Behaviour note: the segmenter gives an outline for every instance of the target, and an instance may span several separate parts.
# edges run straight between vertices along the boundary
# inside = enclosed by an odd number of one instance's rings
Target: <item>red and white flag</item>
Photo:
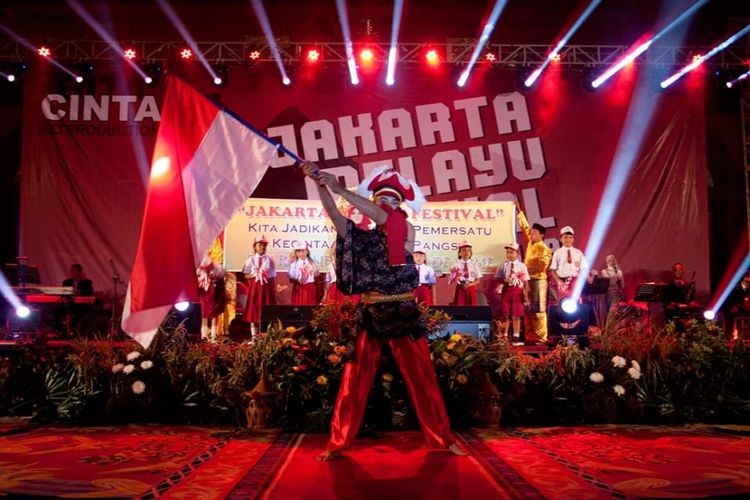
[[[275,153],[276,146],[209,100],[182,80],[170,76],[162,108],[161,120],[156,141],[139,243],[123,310],[122,329],[145,347],[149,345],[166,315],[177,301],[198,301],[196,268],[205,252],[230,219],[259,184]]]

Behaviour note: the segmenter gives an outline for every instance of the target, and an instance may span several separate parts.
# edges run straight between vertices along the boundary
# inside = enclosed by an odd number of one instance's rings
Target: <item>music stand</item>
[[[6,263],[4,266],[6,278],[11,285],[21,287],[23,290],[27,284],[41,284],[41,280],[38,268],[36,265]]]
[[[582,292],[584,294],[589,295],[593,295],[606,294],[609,288],[610,282],[610,278],[604,277],[595,277],[591,283],[587,282],[586,283]]]
[[[634,302],[661,302],[667,285],[666,283],[645,282],[639,284],[636,290],[634,298]]]

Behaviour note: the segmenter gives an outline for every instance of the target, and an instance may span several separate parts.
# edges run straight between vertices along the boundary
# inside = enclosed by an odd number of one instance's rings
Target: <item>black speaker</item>
[[[588,327],[596,322],[593,308],[590,304],[580,303],[574,313],[567,313],[563,311],[560,305],[552,305],[548,307],[548,325],[550,335],[558,336],[582,335],[588,333]]]
[[[270,324],[280,320],[284,326],[291,326],[299,328],[309,326],[313,318],[314,312],[318,306],[278,305],[265,305],[261,311],[261,331],[267,331]]]
[[[491,306],[431,306],[432,309],[440,310],[451,316],[451,320],[445,328],[439,332],[428,337],[428,340],[434,340],[448,336],[457,333],[474,337],[481,340],[490,338],[491,326],[493,320]]]

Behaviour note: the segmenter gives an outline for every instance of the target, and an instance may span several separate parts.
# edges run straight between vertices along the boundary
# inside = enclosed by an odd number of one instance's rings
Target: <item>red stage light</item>
[[[48,47],[44,46],[42,46],[37,51],[40,56],[46,57],[50,57],[51,55],[51,51]]]
[[[561,62],[561,56],[558,52],[558,54],[556,54],[552,57],[551,61],[556,64]]]
[[[259,50],[254,50],[249,53],[249,58],[252,60],[256,60],[260,58],[261,54]]]
[[[180,53],[181,58],[185,60],[187,60],[191,59],[193,55],[192,50],[185,48]]]
[[[316,49],[311,49],[307,51],[306,59],[309,63],[313,63],[317,62],[320,58],[320,52]]]
[[[429,49],[425,54],[425,58],[428,65],[434,67],[440,64],[440,59],[437,51],[433,49]]]
[[[136,52],[133,48],[129,48],[125,50],[123,54],[126,59],[132,60],[136,58]]]
[[[374,58],[374,54],[372,50],[368,48],[367,48],[360,50],[359,58],[360,56],[360,61],[364,64],[368,64],[372,63]]]
[[[487,52],[484,57],[487,62],[495,62],[497,58],[493,52]]]
[[[694,55],[692,59],[692,63],[693,65],[697,65],[701,64],[703,60],[703,56],[701,55]]]

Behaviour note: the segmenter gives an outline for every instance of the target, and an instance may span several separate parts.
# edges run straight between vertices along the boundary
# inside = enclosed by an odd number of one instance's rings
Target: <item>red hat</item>
[[[472,248],[472,245],[468,243],[469,242],[465,240],[461,242],[458,247],[459,251],[462,248],[467,247]]]
[[[254,241],[254,244],[262,243],[267,245],[268,243],[268,242],[264,235],[257,235]]]
[[[380,195],[387,194],[396,197],[399,201],[406,202],[409,207],[416,211],[420,210],[425,201],[424,195],[414,181],[405,178],[389,165],[384,165],[373,170],[368,177],[363,180],[358,189],[358,194],[365,197],[372,195]]]

